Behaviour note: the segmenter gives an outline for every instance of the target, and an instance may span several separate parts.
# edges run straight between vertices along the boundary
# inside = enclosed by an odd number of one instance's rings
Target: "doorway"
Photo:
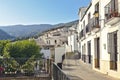
[[[100,38],[98,37],[99,38],[95,38],[95,68],[100,68]]]
[[[87,42],[88,50],[88,63],[91,64],[91,41],[89,41]]]

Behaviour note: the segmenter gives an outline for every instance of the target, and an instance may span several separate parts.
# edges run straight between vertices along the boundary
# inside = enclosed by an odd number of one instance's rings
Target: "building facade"
[[[114,77],[120,78],[120,0],[91,0],[91,2],[88,7],[85,8],[85,7],[79,9],[79,14],[78,12],[79,18],[79,27],[78,25],[79,33],[79,48],[82,55],[81,54],[82,59],[85,63],[89,65],[95,70]]]
[[[71,52],[74,52],[78,51],[78,47],[77,36],[77,28],[78,24],[73,25],[72,27],[70,27],[68,32],[68,34],[69,32],[68,37],[67,41],[68,39],[68,46],[72,47],[71,48]]]

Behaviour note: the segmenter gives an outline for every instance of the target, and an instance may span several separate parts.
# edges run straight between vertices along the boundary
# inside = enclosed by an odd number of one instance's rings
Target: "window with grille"
[[[108,33],[108,53],[113,54],[111,53],[117,54],[117,31],[110,33]]]

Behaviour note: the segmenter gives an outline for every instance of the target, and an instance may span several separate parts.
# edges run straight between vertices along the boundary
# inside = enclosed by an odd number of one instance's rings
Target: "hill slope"
[[[0,29],[7,33],[8,34],[17,38],[18,37],[24,37],[33,36],[38,33],[42,33],[41,32],[51,28],[54,26],[47,24],[41,24],[39,25],[18,25],[10,26],[0,27]]]
[[[11,36],[4,31],[0,29],[0,40],[13,39],[15,37]]]
[[[40,34],[45,31],[49,30],[63,26],[65,27],[69,27],[73,25],[74,24],[78,23],[78,20],[74,20],[76,21],[72,21],[67,23],[61,23],[54,25],[46,24],[42,24],[28,25],[19,25],[5,26],[0,26],[1,31],[2,29],[1,34],[6,34],[5,33],[8,35],[3,35],[5,36],[1,39],[11,39],[10,35],[11,36],[15,36],[11,38],[13,39],[14,37],[14,39],[17,38],[21,38],[30,37]],[[3,30],[3,33],[2,32]]]

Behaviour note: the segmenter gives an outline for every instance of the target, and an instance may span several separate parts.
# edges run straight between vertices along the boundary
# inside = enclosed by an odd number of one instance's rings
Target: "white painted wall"
[[[65,52],[72,52],[71,47],[71,46],[65,44]]]
[[[62,63],[62,57],[65,53],[65,47],[63,46],[61,47],[56,47],[55,50],[55,63]]]
[[[112,0],[92,0],[91,4],[92,3],[91,7],[87,10],[87,11],[83,19],[81,20],[80,16],[81,17],[80,13],[79,16],[79,21],[80,19],[81,21],[79,23],[78,29],[80,30],[78,30],[79,32],[86,26],[83,26],[83,22],[85,21],[85,25],[89,24],[88,23],[88,14],[91,13],[91,19],[93,16],[94,11],[95,13],[95,5],[98,1],[99,3],[99,18],[100,28],[101,26],[100,30],[101,31],[99,31],[95,33],[96,32],[91,32],[91,34],[89,35],[86,34],[85,36],[87,36],[83,39],[80,39],[80,43],[81,43],[80,45],[81,49],[78,51],[81,51],[83,55],[84,54],[87,55],[88,51],[87,53],[88,49],[87,51],[87,42],[91,40],[91,52],[93,57],[93,61],[95,58],[95,52],[96,54],[95,47],[96,49],[95,42],[95,38],[100,37],[100,69],[96,71],[99,71],[103,73],[108,73],[106,74],[111,75],[115,77],[119,77],[120,79],[120,74],[119,76],[120,72],[120,22],[119,20],[116,24],[110,25],[106,24],[104,20],[105,18],[105,6]],[[117,49],[118,55],[118,66],[117,64],[118,69],[117,71],[111,70],[110,69],[110,54],[108,54],[108,33],[110,33],[115,31],[118,30],[118,37],[117,35],[118,41],[118,47],[117,45],[118,49],[117,47],[118,51]],[[86,44],[86,48],[85,53],[84,52],[83,54],[82,47],[85,43]],[[118,8],[120,13],[120,0],[118,0],[119,5],[118,5],[119,7]],[[93,68],[94,66],[94,62],[93,63]]]
[[[119,59],[118,59],[120,63],[120,28],[119,26],[118,37],[119,37],[118,42],[118,47]]]
[[[40,53],[44,53],[43,54],[45,58],[45,59],[49,59],[51,57],[51,53],[49,49],[45,50],[47,49],[41,49]]]
[[[73,34],[69,36],[68,37],[68,46],[71,46],[71,51],[74,52],[76,50],[78,50],[78,44],[76,38],[77,40],[77,34]]]

